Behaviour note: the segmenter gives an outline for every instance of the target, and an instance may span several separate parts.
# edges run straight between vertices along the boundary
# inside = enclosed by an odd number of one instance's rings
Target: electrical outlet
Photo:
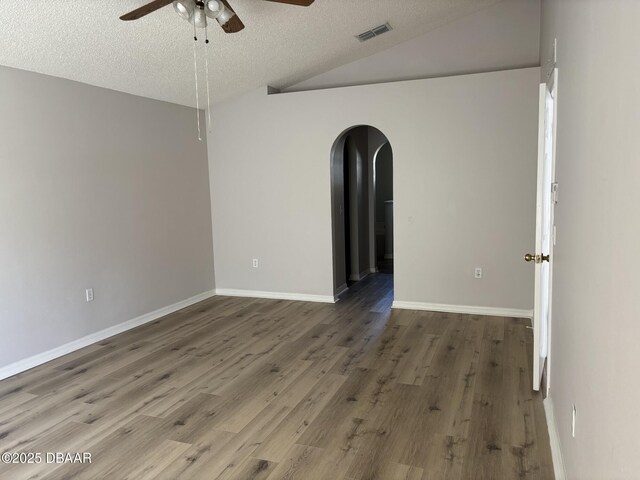
[[[474,275],[476,279],[481,279],[482,277],[482,268],[478,267],[475,268],[475,273]]]
[[[575,438],[576,426],[576,408],[575,403],[572,407],[572,421],[571,428],[572,438]]]
[[[90,302],[94,300],[94,293],[93,288],[88,288],[85,290],[86,302]]]
[[[256,258],[254,258],[253,261],[252,266],[253,264],[253,268],[258,268],[259,266],[259,260]]]

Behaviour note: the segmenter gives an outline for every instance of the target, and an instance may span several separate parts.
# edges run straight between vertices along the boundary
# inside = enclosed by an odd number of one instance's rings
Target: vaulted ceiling
[[[137,21],[122,22],[119,16],[144,4],[150,0],[106,0],[82,2],[75,0],[49,0],[45,2],[3,0],[0,4],[0,64],[184,105],[195,106],[192,26],[179,17],[170,5]],[[385,49],[502,0],[318,0],[310,7],[298,7],[257,0],[228,0],[247,27],[237,34],[226,34],[216,24],[210,28],[209,64],[212,103],[266,85],[285,87],[327,70]],[[362,44],[353,35],[389,21],[392,31]]]

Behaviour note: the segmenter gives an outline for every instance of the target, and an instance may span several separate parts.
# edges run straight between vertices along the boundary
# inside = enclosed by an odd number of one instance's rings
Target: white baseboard
[[[144,324],[155,320],[169,314],[214,296],[214,291],[207,291],[187,299],[159,309],[78,339],[55,348],[8,365],[0,368],[0,380],[10,377],[67,354]]]
[[[559,437],[553,409],[553,404],[551,398],[547,397],[543,402],[550,442],[555,479],[558,480],[566,480],[566,472],[564,468],[564,464],[560,447]]]
[[[346,282],[336,289],[336,293],[334,295],[334,302],[337,302],[339,296],[346,292],[348,290],[348,286]]]
[[[371,271],[371,269],[368,269],[363,271],[358,274],[354,274],[350,275],[349,280],[352,281],[361,281],[371,273],[376,273]]]
[[[361,274],[359,274],[360,280],[361,280],[365,278],[370,275],[371,272],[369,268],[367,268],[367,269],[359,273]]]
[[[533,314],[532,310],[515,309],[478,306],[453,305],[417,302],[394,301],[391,308],[398,309],[421,310],[451,313],[455,313],[476,315],[499,316],[521,318],[531,318]]]
[[[216,295],[225,296],[245,297],[250,298],[260,298],[286,300],[327,303],[335,303],[334,296],[327,296],[311,294],[286,293],[280,292],[254,291],[250,290],[228,289],[216,289]]]

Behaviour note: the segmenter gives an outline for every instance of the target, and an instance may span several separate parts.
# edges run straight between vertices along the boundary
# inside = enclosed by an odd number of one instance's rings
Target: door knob
[[[525,254],[524,256],[524,260],[528,262],[534,261],[536,263],[541,263],[545,261],[549,262],[550,258],[551,257],[547,254],[548,255],[541,254],[543,255],[537,254],[539,255],[529,254]]]

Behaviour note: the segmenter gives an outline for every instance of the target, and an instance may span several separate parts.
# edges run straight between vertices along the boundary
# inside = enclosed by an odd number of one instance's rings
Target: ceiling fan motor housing
[[[176,12],[184,19],[190,22],[196,27],[206,28],[207,24],[207,17],[216,20],[226,33],[235,33],[239,32],[245,28],[243,23],[226,0],[154,0],[130,12],[121,16],[120,19],[124,21],[137,20],[159,9],[172,4]],[[270,2],[301,6],[308,7],[315,1],[313,0],[264,0]]]
[[[173,5],[176,12],[184,19],[195,25],[198,28],[205,28],[207,24],[206,17],[217,20],[220,25],[224,25],[235,15],[233,11],[225,7],[224,3],[218,0],[174,0]]]

